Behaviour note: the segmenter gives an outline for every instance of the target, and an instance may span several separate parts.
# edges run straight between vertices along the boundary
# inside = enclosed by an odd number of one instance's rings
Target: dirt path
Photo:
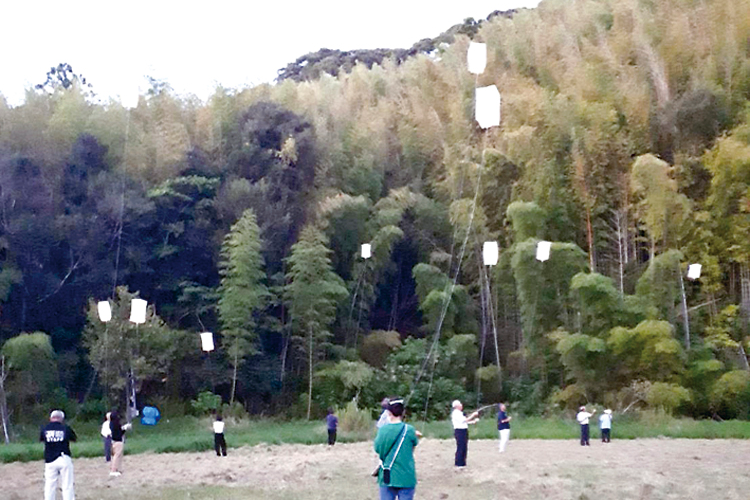
[[[542,499],[547,500],[584,499],[728,499],[746,500],[750,495],[750,440],[679,440],[663,439],[615,441],[608,445],[595,442],[588,448],[582,448],[574,441],[512,440],[506,454],[498,454],[496,441],[471,441],[469,449],[469,466],[461,471],[452,467],[454,442],[427,439],[415,451],[419,481],[417,497],[423,499]],[[228,457],[218,458],[213,453],[147,454],[125,457],[125,473],[120,478],[110,478],[104,459],[75,459],[77,500],[101,499],[222,498],[265,499],[377,499],[377,488],[369,474],[375,462],[370,443],[356,443],[332,447],[292,445],[251,447],[231,449]],[[39,499],[43,489],[43,464],[36,462],[0,465],[0,500]]]

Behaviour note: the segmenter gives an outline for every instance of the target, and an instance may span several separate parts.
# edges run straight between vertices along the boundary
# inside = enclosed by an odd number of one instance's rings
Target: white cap
[[[55,410],[51,412],[50,417],[51,420],[54,419],[64,420],[65,416],[64,412],[60,410]]]
[[[605,408],[604,413],[609,414],[613,413],[612,412],[611,409],[606,409]]]
[[[454,408],[458,408],[456,407],[461,406],[461,402],[458,400],[454,400],[452,403],[452,407]]]

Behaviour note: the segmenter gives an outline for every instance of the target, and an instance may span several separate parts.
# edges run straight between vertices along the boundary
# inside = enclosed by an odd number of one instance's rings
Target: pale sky
[[[10,0],[0,3],[0,16],[3,20],[0,35],[0,92],[12,106],[23,102],[25,89],[43,81],[50,67],[65,61],[90,81],[99,97],[129,95],[146,88],[145,74],[165,80],[180,94],[193,94],[205,100],[217,85],[233,88],[270,82],[276,77],[276,71],[302,55],[323,48],[346,50],[374,48],[407,48],[420,39],[434,37],[468,17],[483,19],[492,11],[521,7],[535,7],[540,0],[385,0],[361,2],[354,0],[234,0],[214,0],[210,2],[190,2],[170,0],[131,0],[127,2],[112,0]]]

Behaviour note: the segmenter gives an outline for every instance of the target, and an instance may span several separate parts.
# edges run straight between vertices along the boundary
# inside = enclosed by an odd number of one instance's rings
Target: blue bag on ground
[[[155,407],[147,406],[143,408],[142,412],[141,425],[148,425],[152,426],[157,424],[160,419],[160,411]]]

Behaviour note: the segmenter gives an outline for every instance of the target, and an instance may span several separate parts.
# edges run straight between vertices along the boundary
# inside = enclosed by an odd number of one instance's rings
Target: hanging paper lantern
[[[361,245],[361,255],[363,259],[369,259],[371,256],[371,244],[367,243]]]
[[[496,86],[492,85],[491,86],[476,88],[475,93],[475,117],[481,128],[486,129],[491,127],[500,125],[501,111],[501,96]]]
[[[488,242],[484,242],[483,247],[483,257],[484,265],[491,266],[495,266],[498,262],[499,256],[499,252],[498,243],[495,241]]]
[[[467,64],[469,72],[475,74],[479,74],[483,73],[486,67],[487,59],[487,49],[486,44],[471,42],[468,49],[467,56]]]
[[[692,280],[694,280],[700,278],[702,266],[701,264],[690,264],[688,267],[688,272],[687,277]]]
[[[131,306],[131,310],[130,321],[134,323],[139,324],[145,323],[146,317],[147,301],[140,299],[133,299]]]
[[[540,241],[537,246],[536,255],[536,259],[543,262],[548,260],[550,256],[551,246],[551,242],[547,241]]]
[[[97,308],[99,319],[103,322],[107,322],[111,320],[112,315],[110,303],[107,301],[101,301],[97,303]]]
[[[202,351],[209,352],[214,350],[214,343],[213,336],[212,332],[204,332],[200,334],[202,347]]]

